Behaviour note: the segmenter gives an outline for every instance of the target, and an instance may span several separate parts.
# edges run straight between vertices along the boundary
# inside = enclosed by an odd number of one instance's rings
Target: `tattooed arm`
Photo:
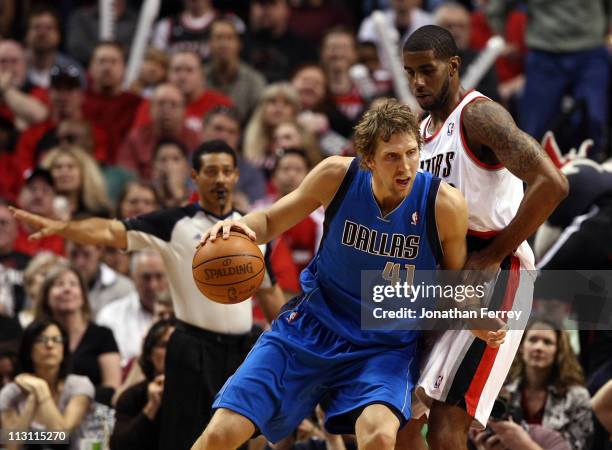
[[[568,186],[566,178],[554,165],[537,142],[531,137],[519,129],[510,115],[501,105],[489,100],[478,100],[465,107],[462,122],[471,148],[478,149],[485,147],[491,150],[498,161],[528,185],[516,215],[507,227],[497,236],[486,250],[488,261],[500,261],[514,250],[537,230],[567,194]]]

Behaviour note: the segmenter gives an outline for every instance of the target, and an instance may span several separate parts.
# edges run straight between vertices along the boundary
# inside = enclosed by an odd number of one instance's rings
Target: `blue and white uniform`
[[[267,332],[263,334],[238,371],[227,382],[217,396],[213,408],[227,408],[249,418],[270,441],[277,441],[290,434],[318,403],[323,403],[327,414],[326,429],[336,433],[353,433],[356,417],[365,406],[376,403],[387,405],[396,413],[402,425],[410,418],[412,391],[419,372],[416,349],[419,331],[391,331],[363,330],[361,326],[361,270],[382,271],[389,262],[424,270],[436,269],[441,253],[435,222],[435,203],[440,180],[427,173],[417,173],[410,194],[392,211],[383,217],[373,193],[371,172],[359,168],[359,160],[354,158],[339,189],[326,211],[325,231],[318,253],[301,275],[303,293],[289,302]]]

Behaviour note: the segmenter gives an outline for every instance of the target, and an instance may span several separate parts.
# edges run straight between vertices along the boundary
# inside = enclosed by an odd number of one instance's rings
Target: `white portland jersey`
[[[471,91],[466,94],[441,127],[432,134],[430,129],[431,117],[426,118],[421,124],[421,131],[424,141],[420,159],[421,170],[430,172],[460,190],[466,199],[468,207],[468,221],[469,233],[477,236],[490,237],[507,226],[515,216],[523,197],[523,182],[501,164],[493,166],[480,161],[469,148],[464,134],[461,121],[464,108],[475,99],[488,98],[476,91]],[[533,267],[533,254],[525,241],[517,253],[527,267]]]
[[[241,334],[249,332],[252,326],[252,301],[248,300],[232,305],[219,304],[208,299],[198,290],[192,275],[192,259],[202,233],[219,221],[225,219],[239,219],[243,216],[237,211],[233,211],[222,218],[201,208],[198,204],[194,203],[183,207],[165,209],[122,221],[127,229],[127,250],[131,251],[149,248],[158,250],[163,259],[167,274],[176,317],[181,320],[192,325],[209,331],[226,334]],[[259,245],[260,249],[265,256],[267,270],[261,288],[268,288],[275,283],[270,267],[268,245]]]

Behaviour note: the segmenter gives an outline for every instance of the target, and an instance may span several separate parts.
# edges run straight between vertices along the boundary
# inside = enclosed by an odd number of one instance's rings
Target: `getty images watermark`
[[[398,270],[382,271],[363,271],[361,278],[361,325],[364,330],[424,330],[457,329],[464,328],[469,321],[494,318],[502,320],[512,329],[524,328],[529,318],[532,306],[533,288],[536,277],[535,272],[523,271],[503,271],[486,276],[482,273],[447,271],[412,271],[405,274]]]

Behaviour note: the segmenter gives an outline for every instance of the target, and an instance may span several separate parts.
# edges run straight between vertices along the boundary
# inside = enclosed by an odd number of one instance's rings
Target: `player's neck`
[[[382,184],[377,182],[373,176],[372,183],[372,190],[374,198],[378,205],[383,217],[384,217],[394,210],[403,202],[405,198],[409,196],[414,182],[414,176],[411,181],[408,189],[406,195],[396,195],[386,190]]]
[[[219,217],[224,217],[228,215],[232,211],[233,207],[233,202],[231,196],[228,196],[226,204],[211,204],[200,201],[200,207],[205,211],[207,211]]]
[[[435,130],[442,126],[451,113],[455,110],[457,106],[461,102],[467,91],[466,92],[463,88],[459,88],[449,95],[447,101],[438,109],[431,111],[432,123],[432,128]]]

